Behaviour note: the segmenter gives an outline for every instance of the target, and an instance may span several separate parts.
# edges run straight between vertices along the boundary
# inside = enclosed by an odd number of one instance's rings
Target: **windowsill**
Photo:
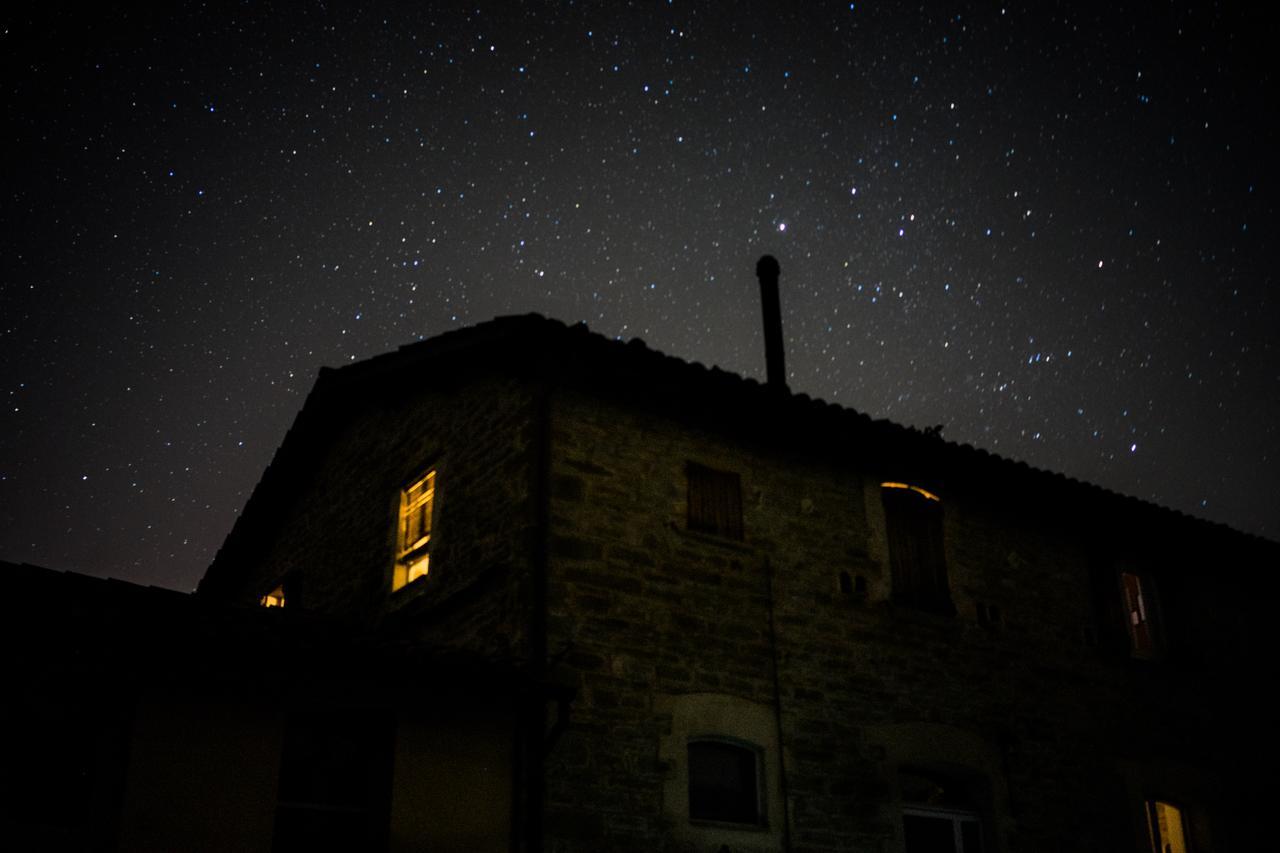
[[[713,533],[693,530],[677,525],[673,525],[673,530],[682,537],[701,543],[711,545],[744,554],[754,553],[755,548],[744,540],[732,539]]]
[[[952,619],[958,614],[954,605],[950,599],[927,600],[894,598],[890,597],[890,601],[896,609],[918,613],[927,614],[931,616]]]
[[[770,828],[767,823],[743,823],[705,819],[697,819],[690,817],[689,822],[690,826],[708,829],[738,831],[756,833],[770,832]]]
[[[392,590],[389,597],[390,605],[394,608],[398,608],[417,598],[429,588],[429,576],[424,575],[398,588]]]

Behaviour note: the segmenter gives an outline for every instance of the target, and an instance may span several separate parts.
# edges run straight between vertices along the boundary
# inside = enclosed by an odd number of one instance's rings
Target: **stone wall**
[[[521,655],[528,618],[527,585],[532,514],[530,491],[531,395],[513,380],[477,379],[464,387],[441,384],[358,405],[292,488],[295,497],[278,509],[279,521],[257,547],[258,560],[244,567],[238,597],[248,604],[283,580],[306,609],[401,629],[414,636],[503,658]],[[391,588],[401,487],[431,467],[437,470],[430,576],[393,593]]]
[[[548,850],[779,850],[778,828],[685,830],[690,821],[667,796],[680,765],[670,759],[671,696],[721,694],[780,709],[783,750],[765,769],[783,767],[789,848],[797,851],[902,850],[902,774],[914,769],[952,775],[968,786],[972,807],[983,816],[987,851],[1133,849],[1141,842],[1143,797],[1199,798],[1200,821],[1223,823],[1224,806],[1208,793],[1172,783],[1157,767],[1176,764],[1188,778],[1213,779],[1230,765],[1209,732],[1228,713],[1206,661],[1221,661],[1236,633],[1212,592],[1201,602],[1177,601],[1168,632],[1194,632],[1200,644],[1188,655],[1171,639],[1161,661],[1131,660],[1118,608],[1106,606],[1121,560],[1093,507],[1065,517],[1058,504],[1035,494],[994,495],[980,484],[954,480],[938,486],[944,505],[946,557],[954,617],[893,605],[880,485],[907,467],[867,449],[825,457],[820,448],[781,449],[748,439],[729,440],[682,419],[599,402],[566,390],[553,403],[548,647],[562,677],[578,687],[571,723],[548,764]],[[743,492],[744,541],[733,541],[686,530],[686,463],[739,473]],[[1196,535],[1165,531],[1158,549],[1147,543],[1142,569],[1164,574],[1159,591],[1172,594],[1186,586],[1183,569],[1166,560],[1197,561]]]

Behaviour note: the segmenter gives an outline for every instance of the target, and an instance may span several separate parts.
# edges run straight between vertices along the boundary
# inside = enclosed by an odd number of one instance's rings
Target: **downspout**
[[[777,761],[779,770],[779,782],[782,810],[782,850],[788,853],[791,849],[788,789],[784,753],[782,710],[779,669],[779,656],[775,620],[775,603],[773,585],[773,572],[770,559],[766,556],[764,560],[764,571],[766,582],[766,594],[768,621],[769,643],[771,657],[775,724],[778,749]]]
[[[551,387],[544,377],[535,387],[533,406],[532,467],[531,500],[533,511],[531,554],[531,607],[529,633],[529,674],[534,686],[525,733],[525,755],[528,762],[524,828],[526,853],[541,853],[544,847],[545,773],[546,758],[551,745],[547,735],[547,707],[546,682],[548,671],[548,587],[550,520],[551,417]],[[557,716],[558,727],[567,717],[567,709],[561,708]]]

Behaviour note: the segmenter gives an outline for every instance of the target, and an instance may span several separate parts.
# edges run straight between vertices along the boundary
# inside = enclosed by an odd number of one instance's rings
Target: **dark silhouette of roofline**
[[[286,505],[315,455],[361,405],[394,387],[401,395],[407,381],[455,386],[478,374],[508,375],[586,391],[595,396],[695,420],[721,432],[803,457],[869,464],[873,470],[898,471],[935,483],[964,484],[964,492],[1013,493],[1023,508],[1029,499],[1081,513],[1109,529],[1179,530],[1275,547],[1269,540],[963,444],[945,441],[936,432],[907,427],[799,393],[781,392],[753,379],[663,354],[636,338],[624,343],[590,331],[584,323],[570,325],[535,314],[506,316],[442,334],[341,368],[322,368],[303,406],[199,585],[202,592],[234,580],[235,564],[252,554],[258,537]]]

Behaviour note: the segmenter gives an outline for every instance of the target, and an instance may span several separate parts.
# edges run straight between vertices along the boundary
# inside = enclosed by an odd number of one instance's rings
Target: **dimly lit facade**
[[[113,800],[96,805],[103,836],[121,849],[297,849],[352,832],[349,849],[624,851],[1222,851],[1250,849],[1264,815],[1257,745],[1269,741],[1253,690],[1279,548],[1267,542],[882,421],[535,316],[504,318],[323,374],[194,597],[132,588],[133,628],[117,659],[92,648],[73,658],[120,687],[118,732],[110,736]],[[50,599],[79,580],[32,571]],[[86,593],[70,626],[110,609]],[[48,702],[80,704],[76,689]]]

